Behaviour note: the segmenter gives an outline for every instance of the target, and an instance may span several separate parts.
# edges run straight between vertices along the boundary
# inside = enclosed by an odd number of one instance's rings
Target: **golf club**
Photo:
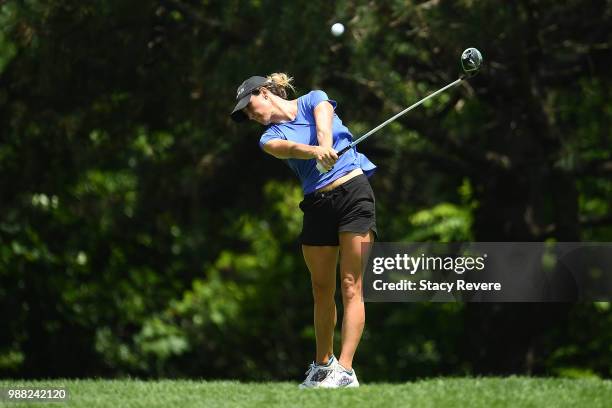
[[[336,153],[339,157],[347,151],[363,141],[376,132],[387,125],[411,110],[425,102],[427,100],[452,87],[460,83],[467,78],[474,76],[478,71],[483,61],[481,52],[475,48],[468,48],[461,54],[461,65],[463,70],[463,74],[458,79],[434,92],[425,97],[387,120],[360,137]],[[317,163],[316,169],[321,173],[326,173],[332,169],[326,170],[322,167],[320,163]]]

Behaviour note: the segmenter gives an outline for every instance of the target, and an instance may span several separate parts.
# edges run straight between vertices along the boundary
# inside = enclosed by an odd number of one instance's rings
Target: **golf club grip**
[[[343,154],[347,152],[348,150],[352,148],[352,145],[350,144],[348,145],[339,151],[337,153],[338,157],[339,157]]]
[[[337,156],[339,157],[343,154],[347,152],[348,150],[352,148],[352,145],[350,144],[337,152]],[[324,174],[333,169],[333,165],[329,170],[325,170],[320,164],[321,163],[317,163],[316,167],[319,172],[319,173]]]

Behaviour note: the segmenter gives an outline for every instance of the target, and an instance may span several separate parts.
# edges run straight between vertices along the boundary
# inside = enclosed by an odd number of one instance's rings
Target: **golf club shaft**
[[[387,120],[352,142],[347,146],[337,152],[337,156],[339,157],[346,152],[355,146],[360,143],[379,130],[403,115],[431,98],[448,89],[458,84],[467,77],[463,75],[458,78],[458,79],[421,99],[417,102],[393,116]],[[327,170],[319,163],[316,164],[317,170],[321,173],[325,173],[332,169]]]
[[[400,112],[379,125],[368,132],[354,141],[344,148],[340,150],[337,154],[339,156],[363,141],[376,132],[387,125],[411,110],[420,105],[429,99],[450,88],[460,83],[465,77],[461,75],[461,77],[449,84],[432,93]]]

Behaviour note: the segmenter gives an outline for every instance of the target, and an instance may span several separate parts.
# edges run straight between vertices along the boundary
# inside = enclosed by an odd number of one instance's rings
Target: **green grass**
[[[397,384],[378,383],[365,385],[358,389],[314,390],[297,390],[297,383],[245,383],[230,381],[165,380],[159,381],[117,380],[100,380],[0,381],[0,387],[15,386],[66,386],[72,395],[68,403],[4,403],[4,406],[21,407],[111,407],[115,408],[132,407],[275,407],[360,407],[364,406],[389,407],[541,407],[610,407],[612,403],[612,381],[596,379],[569,379],[508,377],[504,378],[437,378]]]

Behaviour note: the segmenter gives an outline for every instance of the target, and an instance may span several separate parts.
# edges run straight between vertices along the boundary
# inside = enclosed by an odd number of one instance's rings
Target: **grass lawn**
[[[120,380],[61,380],[39,381],[0,380],[0,387],[16,386],[31,387],[65,386],[72,396],[68,402],[43,403],[39,402],[17,403],[0,402],[1,406],[24,407],[111,407],[115,408],[132,407],[273,407],[358,407],[365,406],[386,407],[496,407],[500,406],[525,407],[612,407],[612,381],[595,379],[528,378],[522,377],[490,378],[436,378],[398,384],[377,383],[365,385],[357,389],[323,390],[297,390],[297,383],[278,382],[270,383],[245,383],[225,381],[164,380],[160,381]]]

